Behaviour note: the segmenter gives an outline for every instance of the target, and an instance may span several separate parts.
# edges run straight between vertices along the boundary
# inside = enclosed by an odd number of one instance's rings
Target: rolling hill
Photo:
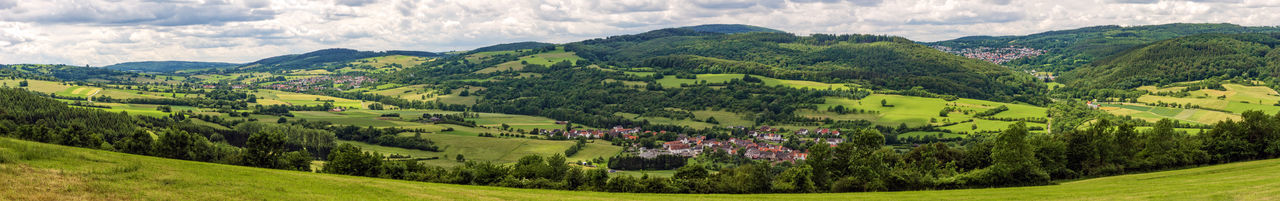
[[[1165,40],[1151,43],[1081,67],[1064,75],[1061,79],[1075,88],[1105,88],[1128,89],[1146,85],[1159,85],[1200,80],[1217,77],[1232,78],[1237,77],[1267,80],[1280,75],[1280,49],[1275,49],[1280,43],[1280,34],[1203,34]]]
[[[376,198],[380,200],[699,200],[934,200],[941,198],[952,200],[1269,200],[1280,199],[1280,159],[1235,163],[1159,172],[1108,177],[1065,182],[1058,185],[1006,188],[891,192],[808,194],[757,194],[743,195],[721,194],[637,194],[523,189],[429,183],[257,168],[178,160],[53,145],[0,138],[0,181],[10,185],[0,189],[0,199],[29,200],[131,200],[135,199],[184,200],[354,200]]]
[[[272,57],[263,59],[246,64],[238,69],[244,70],[255,71],[292,70],[313,68],[320,67],[327,65],[367,58],[395,55],[415,56],[424,57],[440,57],[444,55],[437,53],[414,51],[387,51],[383,52],[363,51],[348,49],[334,48],[336,49],[326,49],[300,54],[285,55]]]
[[[732,24],[706,24],[704,25],[700,25],[684,27],[679,27],[682,29],[686,29],[703,32],[722,33],[726,34],[743,33],[760,32],[781,33],[785,33],[779,30],[755,26],[748,25]]]
[[[787,33],[759,32],[728,34],[696,31],[690,29],[677,28],[657,30],[633,35],[622,35],[567,44],[565,49],[595,63],[626,69],[650,69],[668,75],[683,73],[743,73],[781,79],[802,80],[830,83],[854,83],[881,89],[904,90],[919,86],[930,92],[972,98],[1002,101],[1021,101],[1035,104],[1047,102],[1039,97],[1045,87],[1030,76],[993,64],[945,53],[900,37],[873,35],[833,35],[817,34],[809,36],[799,36]]]
[[[218,68],[226,68],[236,66],[240,64],[217,62],[204,62],[182,61],[143,61],[141,62],[128,62],[104,66],[104,68],[116,70],[126,71],[157,72],[166,73],[184,70],[193,69]]]
[[[1055,31],[1019,36],[973,36],[944,41],[934,42],[924,44],[944,46],[955,48],[967,48],[984,47],[997,48],[1013,46],[1036,48],[1048,51],[1045,55],[1027,58],[1006,63],[1006,65],[1019,66],[1046,71],[1064,72],[1106,57],[1153,42],[1178,37],[1206,33],[1253,33],[1280,32],[1280,28],[1274,27],[1249,27],[1232,24],[1198,24],[1177,23],[1160,25],[1132,26],[1127,27],[1114,25],[1088,27],[1076,29]]]
[[[552,46],[555,46],[555,44],[539,42],[530,41],[528,42],[521,42],[501,44],[483,47],[468,51],[468,54],[473,53],[483,52],[502,51],[507,51],[527,49],[533,49],[544,48]]]

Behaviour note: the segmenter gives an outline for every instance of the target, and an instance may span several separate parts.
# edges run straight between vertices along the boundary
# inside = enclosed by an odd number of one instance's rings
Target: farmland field
[[[158,158],[6,139],[0,139],[0,157],[7,159],[0,166],[0,181],[11,186],[0,189],[0,199],[12,200],[145,199],[168,200],[356,200],[374,197],[383,200],[543,200],[551,198],[561,200],[755,200],[779,199],[800,200],[936,200],[941,197],[950,200],[1271,200],[1280,199],[1280,159],[1243,162],[1151,173],[1137,174],[1064,182],[1057,185],[1004,188],[891,192],[807,194],[690,194],[686,195],[614,193],[524,189],[428,183],[256,168]]]
[[[859,100],[854,100],[842,98],[828,98],[825,104],[818,105],[819,111],[812,111],[801,114],[810,117],[824,117],[839,120],[853,120],[860,119],[869,120],[879,125],[890,126],[897,126],[902,123],[911,126],[921,126],[927,124],[941,125],[950,122],[962,122],[972,120],[976,122],[978,129],[972,129],[973,123],[961,123],[943,128],[957,132],[990,131],[997,131],[1004,128],[1014,122],[977,119],[972,117],[973,113],[980,112],[1003,105],[1010,109],[996,114],[992,118],[1042,118],[1048,116],[1045,108],[1021,104],[1003,103],[970,99],[958,99],[954,101],[947,101],[942,99],[895,95],[874,94]],[[826,108],[834,107],[838,105],[851,109],[873,111],[877,113],[851,114],[838,114],[831,112],[825,112]],[[940,112],[947,107],[960,108],[948,113],[947,117],[941,117]],[[1044,126],[1036,123],[1029,123],[1028,126]],[[881,106],[881,100],[892,106]]]
[[[260,90],[255,95],[260,99],[258,104],[267,105],[277,104],[298,105],[322,105],[324,100],[332,100],[334,105],[338,107],[351,108],[364,108],[362,101],[326,96],[306,94],[271,90]]]
[[[442,152],[435,152],[379,146],[365,143],[349,141],[342,141],[338,143],[350,143],[372,151],[377,151],[382,154],[393,154],[410,155],[416,158],[429,157],[441,157],[436,160],[423,160],[424,164],[450,167],[462,164],[453,159],[460,153],[468,160],[493,162],[503,164],[516,162],[519,158],[530,155],[540,155],[546,157],[556,154],[561,154],[575,143],[571,141],[556,141],[521,138],[494,138],[462,135],[440,134],[421,134],[422,137],[434,141],[440,148]],[[598,157],[607,158],[617,154],[623,149],[617,146],[613,146],[604,141],[598,141],[589,145],[573,156],[569,157],[567,161],[587,161]],[[413,135],[408,132],[402,135]]]

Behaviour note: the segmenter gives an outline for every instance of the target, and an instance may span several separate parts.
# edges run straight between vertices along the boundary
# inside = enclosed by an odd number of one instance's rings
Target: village
[[[978,59],[998,64],[1002,64],[1019,58],[1038,56],[1046,53],[1046,51],[1032,48],[1011,46],[1002,48],[979,47],[977,48],[955,48],[943,46],[932,46],[932,47],[941,51],[966,57]]]
[[[266,86],[267,88],[288,91],[298,91],[321,90],[331,88],[331,87],[337,90],[360,88],[363,84],[377,82],[377,79],[364,76],[347,76],[320,76],[303,78],[292,80],[282,83],[277,83]]]
[[[839,130],[825,128],[807,129],[801,129],[791,132],[780,132],[780,129],[768,126],[763,126],[753,129],[738,126],[729,128],[746,130],[747,137],[743,138],[732,137],[728,139],[709,139],[705,136],[690,136],[683,134],[678,134],[676,140],[663,142],[660,148],[646,148],[633,143],[629,150],[638,156],[645,158],[655,158],[661,155],[676,155],[686,157],[699,157],[704,151],[719,150],[732,155],[740,154],[748,158],[778,162],[792,162],[805,159],[808,155],[807,151],[800,151],[780,145],[792,139],[811,140],[816,144],[825,144],[834,147],[845,141]],[[628,128],[616,125],[613,129],[576,129],[565,131],[558,129],[540,131],[544,135],[562,135],[568,138],[604,139],[638,140],[643,136],[664,135],[668,131],[645,131],[640,128]],[[795,138],[784,137],[789,134]]]

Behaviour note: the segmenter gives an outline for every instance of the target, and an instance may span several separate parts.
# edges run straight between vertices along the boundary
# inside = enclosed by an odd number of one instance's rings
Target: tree
[[[271,168],[284,168],[285,164],[279,160],[285,151],[285,142],[282,134],[271,132],[257,132],[251,134],[245,145],[245,153],[243,161],[245,165],[258,167]]]
[[[18,83],[18,87],[27,87],[29,84],[27,80],[23,80]]]
[[[1034,148],[1026,140],[1028,132],[1024,121],[1012,125],[997,137],[991,155],[992,165],[986,168],[969,172],[966,176],[961,178],[961,183],[969,185],[990,186],[1035,185],[1048,183],[1050,178],[1039,166],[1034,154]]]
[[[812,168],[806,164],[789,168],[777,176],[772,184],[773,190],[776,192],[793,193],[807,193],[816,191],[812,180],[813,176]]]
[[[457,154],[459,155],[456,155],[455,160],[458,162],[464,162],[466,161],[465,157],[461,154]]]
[[[288,121],[289,120],[284,117],[280,117],[277,121],[277,123],[284,124],[282,123],[287,123]]]
[[[376,176],[379,174],[377,168],[382,164],[382,157],[376,153],[370,154],[363,152],[360,148],[350,144],[342,144],[330,152],[329,160],[322,171],[328,173],[362,176]]]

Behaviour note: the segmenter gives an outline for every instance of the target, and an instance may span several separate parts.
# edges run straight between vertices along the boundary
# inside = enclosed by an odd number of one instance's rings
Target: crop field
[[[428,183],[246,167],[158,158],[6,139],[0,142],[0,183],[10,184],[5,188],[0,188],[0,200],[72,200],[95,199],[130,200],[355,200],[375,198],[382,200],[603,200],[764,200],[776,199],[797,200],[936,200],[941,197],[950,200],[1280,200],[1280,159],[1225,164],[1159,172],[1126,175],[1064,182],[1056,185],[1026,187],[890,192],[807,194],[751,194],[743,195],[721,194],[689,195],[614,193],[525,189]]]
[[[1188,92],[1189,96],[1179,97],[1148,95],[1144,95],[1138,98],[1138,102],[1146,104],[1171,103],[1182,105],[1193,105],[1213,110],[1197,109],[1186,109],[1129,104],[1120,105],[1112,104],[1105,108],[1110,113],[1120,115],[1127,115],[1150,121],[1154,121],[1164,118],[1168,118],[1204,124],[1209,124],[1228,119],[1236,120],[1240,119],[1239,114],[1246,111],[1255,110],[1270,113],[1280,111],[1280,106],[1274,105],[1280,102],[1280,94],[1274,90],[1263,86],[1246,86],[1238,84],[1223,84],[1225,90],[1203,89]],[[1153,86],[1144,86],[1137,89],[1153,92],[1179,92],[1186,87],[1172,87],[1160,88]]]
[[[273,90],[258,90],[260,91],[254,94],[259,98],[258,103],[264,105],[280,104],[295,105],[322,105],[324,100],[332,100],[335,106],[347,108],[364,108],[362,101],[326,96],[306,94]]]
[[[665,88],[674,88],[679,87],[683,84],[693,84],[705,81],[708,83],[724,83],[734,79],[740,79],[744,77],[744,74],[697,74],[695,79],[680,79],[673,76],[667,76],[656,81]],[[850,84],[833,84],[809,81],[777,79],[754,75],[752,76],[762,80],[762,83],[768,86],[774,86],[781,85],[796,88],[823,89],[851,89]]]
[[[64,85],[60,82],[56,82],[37,80],[25,80],[29,82],[28,83],[27,89],[31,91],[45,93],[55,93],[67,90],[75,86]],[[4,79],[0,81],[0,85],[12,87],[18,87],[20,82],[24,80]]]
[[[366,92],[367,93],[377,94],[379,95],[390,96],[408,100],[418,100],[423,101],[432,100],[436,90],[428,89],[426,85],[410,85],[408,86],[402,86],[393,88],[378,90]]]
[[[432,140],[440,148],[442,152],[433,152],[380,146],[357,142],[347,141],[341,141],[345,143],[349,143],[384,154],[393,154],[410,155],[416,158],[429,157],[441,157],[441,159],[421,161],[425,164],[449,167],[463,164],[455,160],[456,155],[461,154],[468,160],[485,161],[505,164],[517,162],[519,158],[530,155],[551,156],[555,154],[563,154],[575,141],[557,141],[521,138],[499,137],[483,137],[462,135],[440,134],[422,134],[421,137]],[[566,161],[585,161],[600,157],[606,158],[611,157],[621,152],[622,148],[601,140],[590,144]],[[405,133],[401,135],[412,136],[412,133]]]
[[[1045,108],[1027,105],[986,101],[970,99],[959,99],[955,101],[948,101],[937,98],[879,94],[874,94],[859,100],[854,100],[843,98],[828,98],[825,104],[818,105],[819,111],[802,112],[801,116],[831,118],[835,120],[854,120],[861,119],[871,121],[879,125],[890,126],[897,126],[904,123],[910,126],[922,126],[928,124],[941,125],[951,122],[961,122],[975,120],[971,123],[964,123],[943,127],[954,132],[995,131],[1006,128],[1010,124],[1015,122],[976,119],[971,116],[975,113],[980,112],[1003,105],[1010,109],[990,117],[997,118],[1042,118],[1048,116]],[[848,109],[854,109],[878,112],[876,113],[852,114],[838,114],[831,112],[825,112],[826,108],[834,107],[840,105]],[[953,107],[959,109],[948,113],[947,117],[941,117],[940,112],[947,107]],[[1028,126],[1044,126],[1037,123],[1029,123]],[[881,106],[881,100],[892,106]],[[975,123],[979,129],[971,129]]]
[[[1175,103],[1181,105],[1188,104],[1210,109],[1228,111],[1232,113],[1204,110],[1196,110],[1190,113],[1172,114],[1161,110],[1182,110],[1173,108],[1165,109],[1148,109],[1126,107],[1122,109],[1110,110],[1113,114],[1126,115],[1132,115],[1136,118],[1141,118],[1149,120],[1157,120],[1161,118],[1172,118],[1181,120],[1208,124],[1227,119],[1239,119],[1239,113],[1252,110],[1256,110],[1271,113],[1280,111],[1280,106],[1275,105],[1280,102],[1280,94],[1274,90],[1264,86],[1247,86],[1236,84],[1223,84],[1224,90],[1204,89],[1188,92],[1189,96],[1177,97],[1150,95],[1144,95],[1138,98],[1138,102],[1151,104],[1160,103]],[[1180,87],[1159,88],[1152,86],[1144,86],[1137,89],[1154,92],[1178,92],[1186,87]],[[1166,108],[1164,107],[1150,107],[1154,108]]]
[[[1240,120],[1240,114],[1233,114],[1217,111],[1198,109],[1185,109],[1162,107],[1155,107],[1125,103],[1123,104],[1102,104],[1101,110],[1106,111],[1112,114],[1124,116],[1130,116],[1152,122],[1158,121],[1162,119],[1172,119],[1187,122],[1203,124],[1212,124],[1220,121],[1229,119],[1234,120]]]
[[[430,131],[439,131],[448,126],[456,129],[452,132],[474,135],[483,132],[495,133],[504,132],[496,129],[478,128],[467,128],[462,126],[412,122],[420,118],[424,114],[457,114],[461,112],[433,110],[349,110],[341,112],[313,111],[294,111],[295,117],[312,121],[328,121],[337,124],[363,126],[386,127],[421,128]],[[543,117],[534,116],[492,113],[477,113],[478,118],[468,118],[468,120],[474,121],[480,126],[498,128],[504,123],[508,124],[513,130],[528,130],[536,128],[543,129],[563,129],[563,125],[555,124],[555,120]],[[381,118],[381,114],[398,113],[401,118]]]

